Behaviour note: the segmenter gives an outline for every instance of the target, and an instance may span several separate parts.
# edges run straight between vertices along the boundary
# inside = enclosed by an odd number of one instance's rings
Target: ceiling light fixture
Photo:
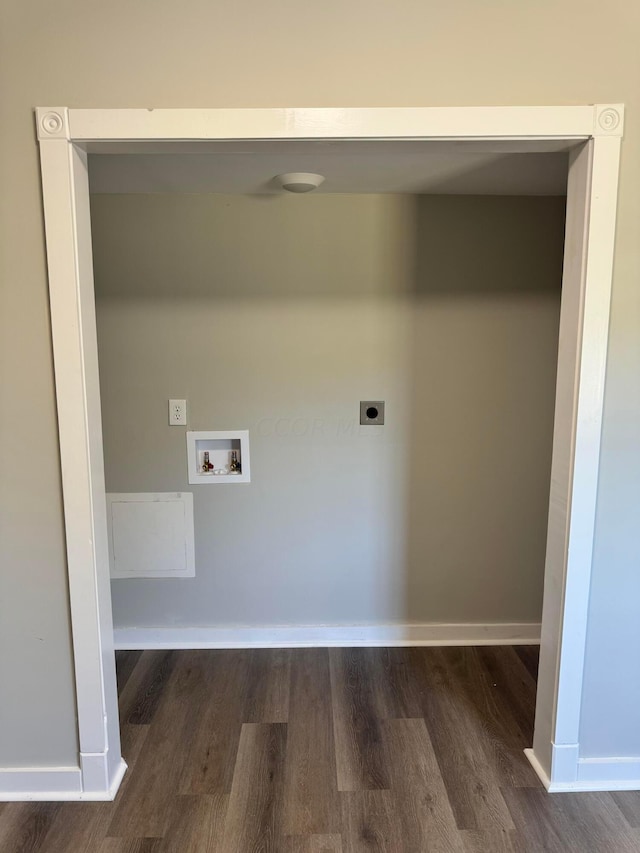
[[[275,181],[285,190],[292,193],[304,193],[312,191],[321,185],[325,179],[323,175],[313,173],[299,172],[287,173],[276,176]]]

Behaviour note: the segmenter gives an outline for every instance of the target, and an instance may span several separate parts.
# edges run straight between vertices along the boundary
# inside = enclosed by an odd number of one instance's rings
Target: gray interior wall
[[[534,622],[540,620],[550,469],[564,223],[564,198],[338,195],[256,197],[213,195],[96,195],[92,206],[99,349],[107,489],[118,492],[190,490],[195,495],[196,577],[191,580],[124,580],[112,582],[115,626],[360,623],[393,620],[439,622]],[[167,399],[187,397],[190,429],[250,429],[252,484],[188,486],[184,428],[167,426]],[[359,427],[358,410],[361,399],[386,400],[386,426]]]
[[[640,5],[623,0],[586,4],[581,0],[559,0],[551,6],[463,0],[456,4],[382,3],[368,13],[364,33],[362,3],[345,0],[314,7],[314,36],[310,44],[304,16],[292,20],[289,3],[222,4],[193,0],[188,9],[172,0],[136,4],[116,0],[108,5],[71,0],[53,6],[48,0],[6,0],[0,10],[1,143],[0,148],[0,356],[0,539],[3,553],[0,575],[0,766],[75,764],[77,760],[75,712],[47,288],[37,146],[32,112],[33,106],[65,104],[77,107],[149,107],[416,106],[626,103],[627,110],[623,148],[591,603],[589,617],[582,734],[583,755],[640,755],[640,679],[636,674],[640,629],[635,606],[640,594],[638,515],[640,483],[640,245],[637,232],[640,215],[640,107],[638,38]],[[24,472],[36,446],[43,460],[36,480]]]

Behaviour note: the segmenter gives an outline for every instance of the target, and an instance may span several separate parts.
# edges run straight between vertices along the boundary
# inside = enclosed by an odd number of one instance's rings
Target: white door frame
[[[111,798],[126,770],[120,751],[110,590],[87,166],[87,150],[124,150],[172,150],[175,144],[218,140],[413,139],[495,143],[496,150],[533,151],[550,142],[571,144],[566,237],[540,667],[533,749],[527,754],[550,790],[607,787],[607,783],[581,771],[579,728],[598,475],[623,108],[619,105],[552,107],[313,109],[98,109],[38,108],[36,112],[40,148],[73,642],[78,709],[80,789],[69,798]]]

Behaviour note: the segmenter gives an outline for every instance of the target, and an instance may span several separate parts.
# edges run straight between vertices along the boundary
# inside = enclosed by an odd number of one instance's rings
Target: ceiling
[[[124,149],[127,153],[90,153],[90,188],[93,193],[214,193],[266,194],[283,192],[272,179],[278,174],[297,171],[316,172],[327,176],[318,193],[409,193],[499,195],[565,195],[568,157],[566,150],[554,143],[536,142],[526,154],[508,143],[431,141],[357,141],[274,141],[190,143],[171,147],[162,144],[137,150],[130,144]]]

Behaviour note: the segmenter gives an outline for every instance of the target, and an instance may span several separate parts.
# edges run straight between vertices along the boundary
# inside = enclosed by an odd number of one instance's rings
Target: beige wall
[[[53,380],[37,150],[32,112],[34,105],[141,107],[403,106],[625,102],[628,109],[623,154],[602,453],[581,742],[585,755],[640,755],[640,728],[637,723],[640,690],[635,653],[640,644],[637,511],[640,500],[640,382],[640,245],[638,238],[640,179],[639,4],[623,0],[558,0],[552,3],[445,2],[332,0],[311,6],[285,2],[225,4],[208,0],[136,2],[5,0],[0,11],[0,185],[0,400],[0,475],[2,567],[0,578],[0,766],[68,764],[76,761],[76,737]],[[36,447],[41,460],[37,480],[24,472]]]
[[[192,490],[195,496],[196,579],[113,582],[114,621],[117,626],[358,623],[397,620],[448,622],[536,621],[540,620],[550,469],[564,218],[564,198],[337,195],[257,197],[213,195],[93,195],[92,210],[106,480],[110,492]],[[248,487],[188,486],[184,429],[167,426],[167,398],[188,398],[190,429],[250,429],[253,482]],[[384,429],[359,428],[358,407],[360,399],[385,399],[387,408]]]

